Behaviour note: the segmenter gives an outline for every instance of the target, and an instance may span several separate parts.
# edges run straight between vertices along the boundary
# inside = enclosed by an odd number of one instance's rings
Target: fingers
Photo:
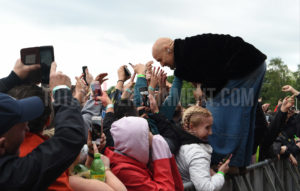
[[[36,64],[32,65],[26,65],[24,66],[28,69],[26,70],[30,70],[30,71],[39,69],[41,66],[40,64]]]
[[[141,106],[137,108],[137,112],[138,111],[142,110],[146,108],[145,106]]]
[[[97,146],[94,142],[93,145],[94,153],[99,153],[99,151]]]
[[[52,62],[50,70],[50,75],[52,75],[56,73],[56,70],[57,66],[56,62]]]

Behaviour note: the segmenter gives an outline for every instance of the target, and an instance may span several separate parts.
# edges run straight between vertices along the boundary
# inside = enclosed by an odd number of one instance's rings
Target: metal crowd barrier
[[[226,180],[224,185],[221,191],[300,191],[300,176],[299,169],[291,164],[288,159],[280,160],[275,160],[267,159],[267,160],[251,165],[246,168],[247,172],[242,175],[230,176],[226,176]],[[196,191],[191,181],[187,183],[184,183],[184,191]]]

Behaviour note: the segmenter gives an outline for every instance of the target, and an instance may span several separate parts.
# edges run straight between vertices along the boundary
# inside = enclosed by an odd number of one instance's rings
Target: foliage
[[[181,96],[180,100],[181,104],[183,107],[187,107],[190,104],[195,104],[195,100],[193,94],[193,90],[195,89],[193,85],[192,84],[192,83],[185,81],[183,81],[182,89],[181,92]],[[174,79],[174,76],[168,76],[167,81],[168,79],[168,82],[172,83]]]
[[[265,103],[269,103],[271,104],[271,108],[272,110],[276,106],[279,99],[283,99],[285,97],[290,94],[281,91],[282,87],[285,85],[290,85],[294,87],[299,89],[300,75],[299,65],[298,67],[298,71],[292,73],[280,58],[273,58],[275,59],[271,59],[267,67],[267,69],[263,83],[261,91],[262,102]]]

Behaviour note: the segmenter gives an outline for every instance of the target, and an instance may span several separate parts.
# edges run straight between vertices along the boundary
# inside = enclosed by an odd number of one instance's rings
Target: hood
[[[131,157],[144,164],[147,164],[149,159],[149,129],[147,121],[143,118],[139,117],[124,117],[114,122],[111,126],[111,134],[113,138],[114,142],[115,149],[125,154],[130,157]]]

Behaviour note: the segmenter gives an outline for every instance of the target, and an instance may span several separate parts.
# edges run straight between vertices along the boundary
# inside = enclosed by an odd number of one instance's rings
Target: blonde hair
[[[205,118],[212,117],[212,115],[210,111],[206,109],[199,106],[192,106],[185,110],[182,119],[182,128],[189,133],[194,135],[194,133],[192,129],[191,130],[190,125],[197,126],[200,124],[202,124],[204,122]]]

